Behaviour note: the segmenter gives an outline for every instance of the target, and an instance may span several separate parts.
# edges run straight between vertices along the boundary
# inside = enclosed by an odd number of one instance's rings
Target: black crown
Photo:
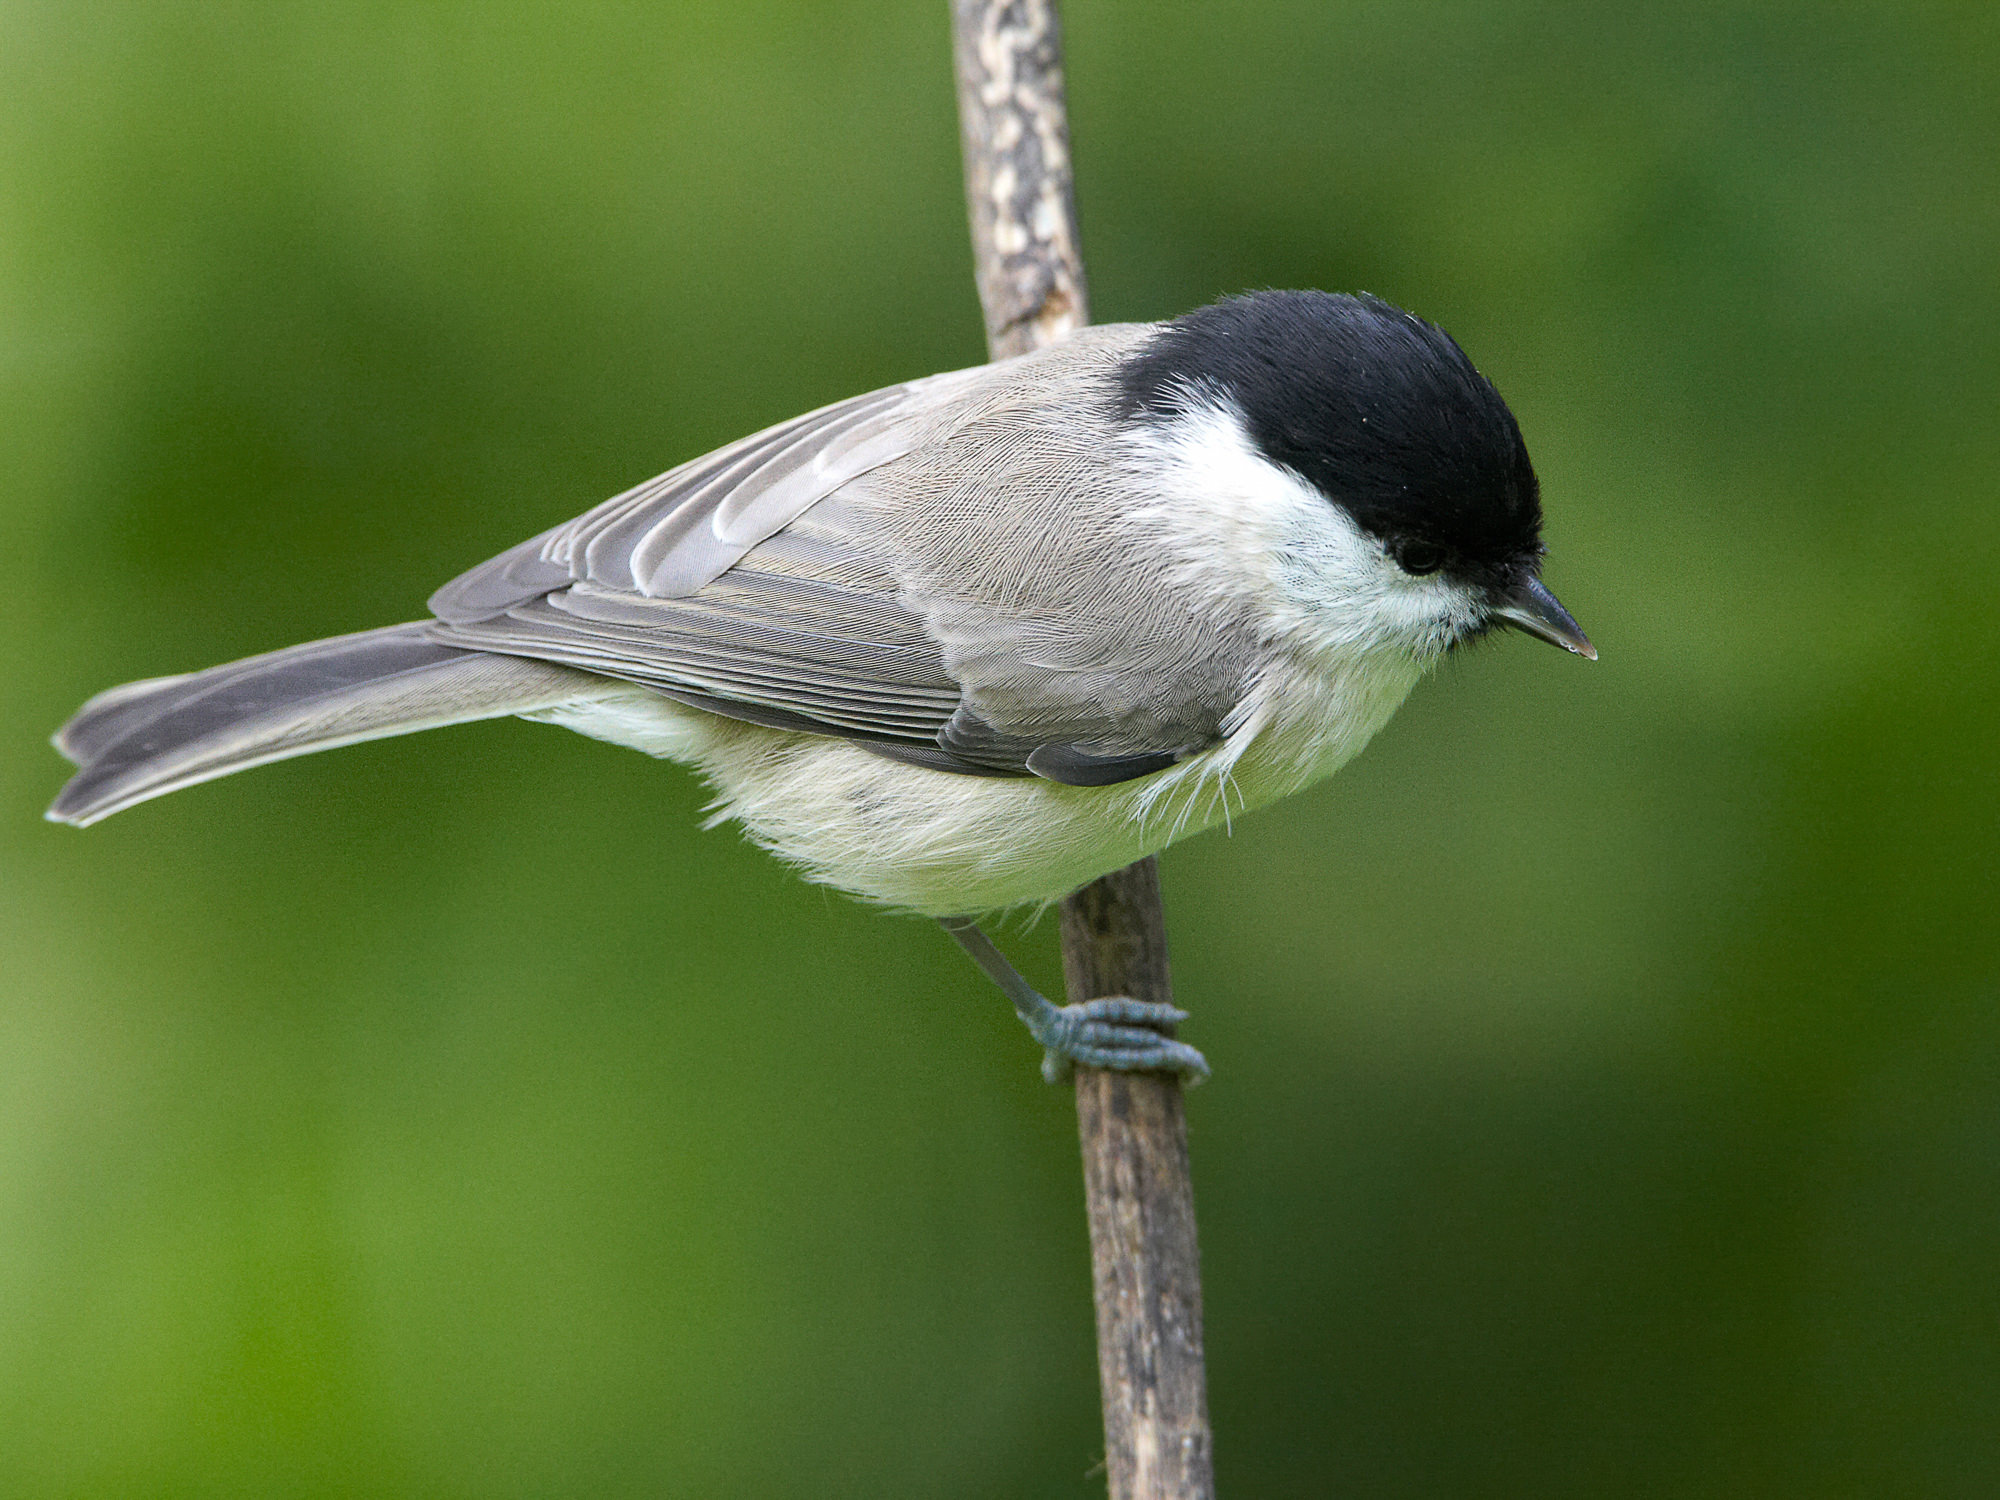
[[[1531,565],[1540,554],[1540,490],[1517,424],[1502,398],[1446,332],[1375,297],[1303,291],[1267,291],[1229,298],[1166,323],[1118,372],[1119,414],[1137,420],[1168,418],[1218,398],[1238,412],[1263,455],[1302,476],[1392,550],[1435,549],[1446,572],[1469,581],[1497,581]]]

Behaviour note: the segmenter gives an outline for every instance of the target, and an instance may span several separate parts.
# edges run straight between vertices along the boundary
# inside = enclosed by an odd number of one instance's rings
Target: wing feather
[[[588,581],[653,597],[693,596],[819,501],[873,469],[907,454],[923,440],[937,414],[976,382],[988,366],[921,379],[840,402],[774,426],[660,475],[468,571],[432,595],[430,610],[450,625],[476,621],[572,583]]]
[[[1171,625],[1173,609],[1150,588],[1158,563],[1120,553],[1095,506],[1075,504],[1105,472],[1107,371],[1144,329],[1089,329],[1060,350],[875,391],[780,424],[654,478],[464,574],[432,597],[437,642],[539,659],[630,681],[710,711],[778,727],[846,737],[907,762],[968,774],[1037,775],[1078,785],[1101,785],[1155,772],[1213,742],[1231,701],[1234,666],[1219,660],[1217,637]],[[1196,654],[1182,695],[1179,663],[1158,659],[1168,640]]]

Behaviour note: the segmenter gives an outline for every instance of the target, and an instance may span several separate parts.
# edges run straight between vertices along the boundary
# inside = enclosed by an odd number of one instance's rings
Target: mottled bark
[[[1211,1439],[1206,1407],[1198,1251],[1180,1079],[1078,1068],[1075,1083],[1092,1253],[1109,1490],[1112,1500],[1210,1500],[1213,1494]],[[1054,0],[953,0],[954,36],[967,191],[980,294],[992,356],[1018,355],[1060,339],[1089,320],[1075,217],[1058,15]],[[1150,858],[1092,884],[1063,903],[1061,927],[1067,997],[1073,1002],[1113,995],[1171,1001],[1166,937],[1155,862]]]
[[[978,285],[991,352],[995,358],[1023,353],[1061,338],[1090,321],[1076,227],[1058,13],[1053,0],[954,0],[954,43],[967,193]]]

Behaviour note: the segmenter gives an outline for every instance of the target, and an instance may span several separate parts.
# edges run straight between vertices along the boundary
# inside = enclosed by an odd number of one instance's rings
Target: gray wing
[[[782,424],[674,470],[474,569],[433,596],[439,642],[552,661],[641,684],[695,707],[767,725],[849,738],[892,758],[965,774],[1034,775],[1078,785],[1108,784],[1161,769],[1213,741],[1233,697],[1197,681],[1193,700],[1162,712],[1154,690],[1143,713],[1132,713],[1125,659],[1151,643],[1131,638],[1158,610],[1024,608],[1017,579],[970,577],[964,598],[929,581],[937,559],[978,544],[981,516],[929,512],[911,485],[1008,513],[1016,534],[1048,502],[1049,474],[1008,472],[1047,454],[1082,476],[1101,468],[1101,434],[1090,431],[1106,360],[1144,330],[1093,329],[1062,350],[877,391]],[[1020,565],[1047,571],[1074,534],[1057,523]],[[967,535],[941,539],[940,525]]]
[[[838,498],[820,504],[692,595],[656,596],[587,579],[526,598],[487,618],[441,622],[432,632],[442,642],[552,661],[635,682],[697,707],[754,722],[902,747],[918,757],[938,750],[937,737],[963,696],[919,616],[900,604],[895,576],[847,535]],[[967,764],[949,769],[1000,769]]]
[[[453,625],[482,620],[573,584],[588,584],[645,598],[683,598],[696,594],[741,560],[749,551],[845,484],[913,451],[934,420],[988,372],[986,366],[921,379],[849,399],[784,422],[666,472],[474,568],[437,591],[428,603],[438,619]]]

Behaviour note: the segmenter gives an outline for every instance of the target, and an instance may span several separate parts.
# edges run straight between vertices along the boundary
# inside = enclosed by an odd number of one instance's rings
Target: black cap
[[[1464,580],[1494,585],[1532,571],[1541,552],[1539,487],[1517,424],[1501,397],[1446,332],[1375,297],[1303,291],[1267,291],[1233,297],[1170,321],[1120,368],[1118,384],[1119,413],[1130,419],[1168,418],[1220,395],[1242,415],[1252,441],[1268,459],[1301,475],[1394,552],[1419,560],[1413,571],[1443,570]]]

